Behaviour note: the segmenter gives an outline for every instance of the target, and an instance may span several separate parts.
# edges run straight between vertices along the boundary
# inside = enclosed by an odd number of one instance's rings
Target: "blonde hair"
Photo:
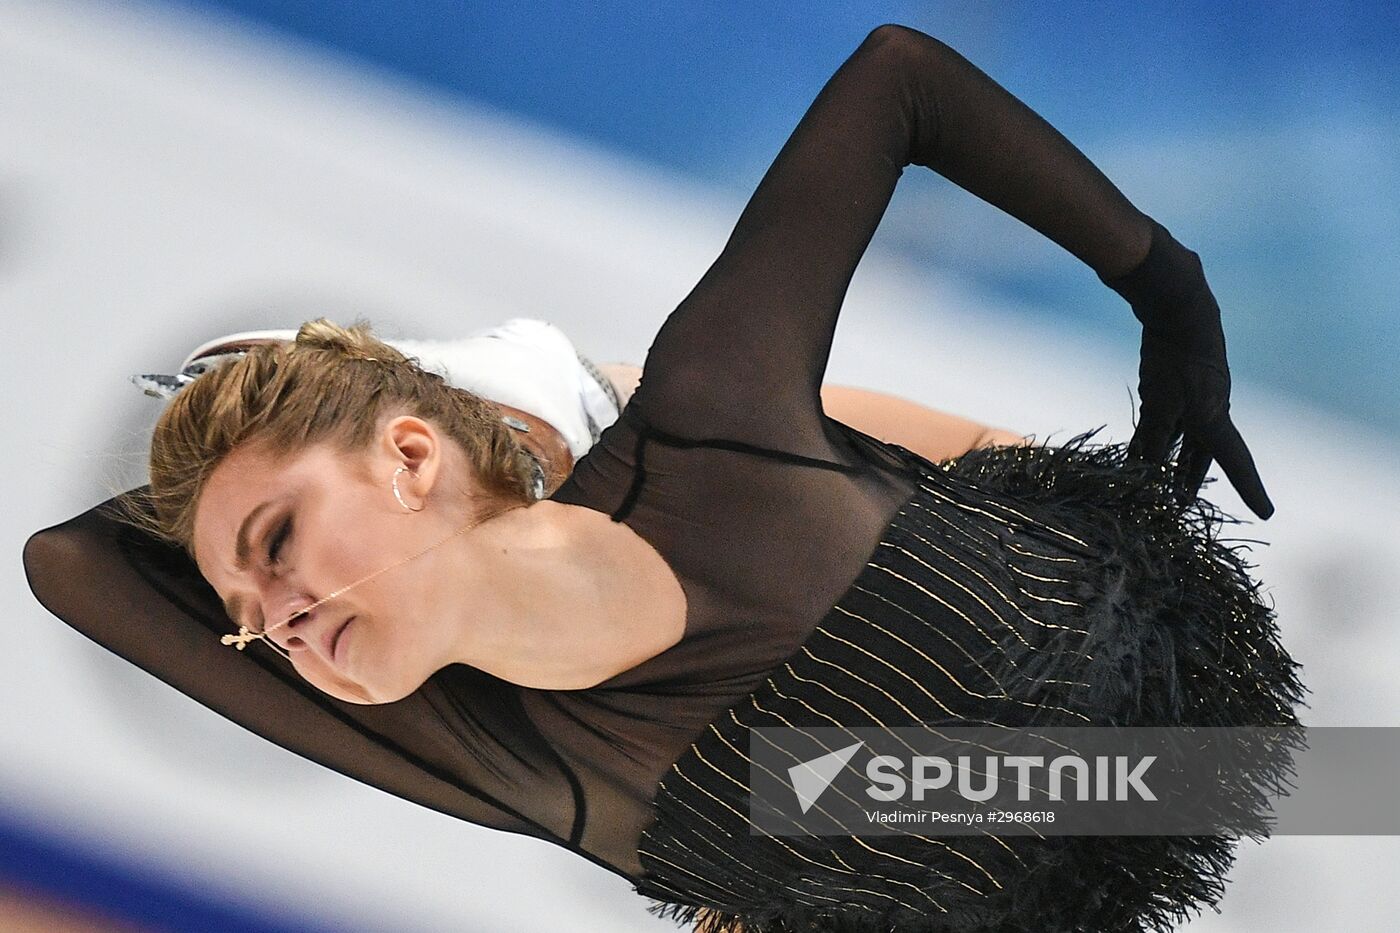
[[[211,473],[234,449],[254,441],[277,455],[294,453],[316,443],[330,443],[346,453],[366,450],[383,414],[400,411],[423,418],[459,444],[486,498],[501,503],[529,502],[532,477],[528,455],[502,422],[498,408],[478,395],[456,388],[372,335],[369,322],[359,321],[346,329],[322,318],[301,325],[294,342],[252,346],[245,355],[203,374],[172,399],[155,426],[150,449],[150,486],[129,500],[125,518],[192,554],[193,521],[198,500]]]

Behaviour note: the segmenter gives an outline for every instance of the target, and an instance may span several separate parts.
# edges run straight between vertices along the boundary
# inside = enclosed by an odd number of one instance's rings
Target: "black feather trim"
[[[1020,725],[1082,725],[1056,717],[1055,709],[1079,709],[1101,726],[1296,726],[1306,690],[1299,678],[1300,667],[1280,644],[1274,614],[1251,575],[1246,540],[1220,538],[1223,525],[1241,523],[1204,499],[1181,502],[1173,489],[1170,466],[1128,458],[1124,444],[1090,444],[1100,427],[1055,446],[983,448],[937,465],[891,444],[913,469],[994,497],[1032,517],[1025,531],[1034,535],[1036,523],[1071,530],[1100,572],[1082,579],[1084,603],[1094,608],[1075,634],[1064,628],[1032,644],[1011,636],[982,660],[1000,682],[1017,683],[1020,695],[1051,699]],[[1267,837],[1267,795],[1292,776],[1291,747],[1272,744],[1247,750],[1228,775],[1221,819],[1234,835],[1186,836],[1016,836],[966,840],[980,862],[1011,882],[991,892],[964,892],[928,849],[910,845],[898,863],[881,863],[862,886],[934,886],[943,911],[872,910],[861,904],[810,907],[795,902],[789,891],[812,877],[811,868],[768,858],[731,826],[712,841],[745,851],[745,878],[722,878],[726,890],[755,890],[756,878],[780,879],[744,903],[705,904],[703,896],[677,898],[691,877],[703,877],[708,867],[699,861],[670,876],[660,864],[637,885],[653,914],[693,926],[695,933],[1133,933],[1170,930],[1221,900],[1239,836]],[[719,823],[693,817],[708,801],[682,785],[670,792],[663,783],[651,842],[664,843],[669,834],[718,831]],[[810,843],[836,845],[830,836]]]

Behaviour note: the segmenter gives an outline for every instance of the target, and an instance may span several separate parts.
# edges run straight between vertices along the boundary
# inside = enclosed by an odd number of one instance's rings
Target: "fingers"
[[[1188,503],[1195,499],[1203,482],[1213,458],[1211,448],[1203,442],[1196,432],[1187,433],[1183,441],[1182,452],[1175,480],[1178,498],[1183,504]]]
[[[1268,519],[1275,509],[1265,490],[1247,446],[1230,417],[1226,415],[1211,424],[1192,431],[1183,438],[1181,451],[1173,482],[1178,498],[1184,503],[1192,501],[1197,495],[1212,462],[1217,462],[1248,508],[1262,519]],[[1129,444],[1127,455],[1156,462],[1166,462],[1177,437],[1181,435],[1179,419],[1169,420],[1145,411]]]
[[[1128,447],[1128,454],[1142,459],[1159,462],[1167,459],[1175,441],[1181,433],[1179,412],[1164,414],[1156,409],[1150,409],[1144,401],[1141,418]]]
[[[1217,461],[1247,507],[1262,519],[1267,519],[1274,513],[1274,507],[1265,490],[1247,446],[1228,415],[1210,425],[1207,441]]]

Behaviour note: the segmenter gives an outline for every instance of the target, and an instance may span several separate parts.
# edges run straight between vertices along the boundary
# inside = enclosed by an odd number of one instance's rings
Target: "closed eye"
[[[274,566],[277,562],[284,546],[290,535],[292,525],[290,515],[279,524],[267,544],[267,553],[269,564]]]

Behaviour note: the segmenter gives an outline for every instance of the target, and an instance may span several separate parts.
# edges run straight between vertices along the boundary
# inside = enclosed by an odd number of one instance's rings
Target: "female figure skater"
[[[750,727],[1001,723],[1007,725],[1294,725],[1303,688],[1243,562],[1214,537],[1222,516],[1195,493],[1214,458],[1259,516],[1273,510],[1228,412],[1229,381],[1219,314],[1197,257],[1133,205],[1062,135],[950,48],[915,29],[879,26],[828,81],[754,193],[721,255],[658,332],[632,402],[548,499],[532,500],[519,446],[491,406],[418,368],[363,330],[307,324],[293,346],[261,347],[197,380],[170,403],[153,436],[150,486],[33,536],[24,555],[34,592],[58,616],[185,693],[275,742],[351,776],[463,819],[552,841],[624,876],[660,911],[715,931],[1079,931],[1163,929],[1220,897],[1234,846],[1229,837],[768,836],[751,833],[746,814]],[[1143,326],[1140,421],[1129,445],[990,446],[939,465],[827,417],[818,393],[843,293],[906,164],[927,166],[1057,241],[1126,298]],[[134,510],[161,530],[153,536],[129,521]]]

